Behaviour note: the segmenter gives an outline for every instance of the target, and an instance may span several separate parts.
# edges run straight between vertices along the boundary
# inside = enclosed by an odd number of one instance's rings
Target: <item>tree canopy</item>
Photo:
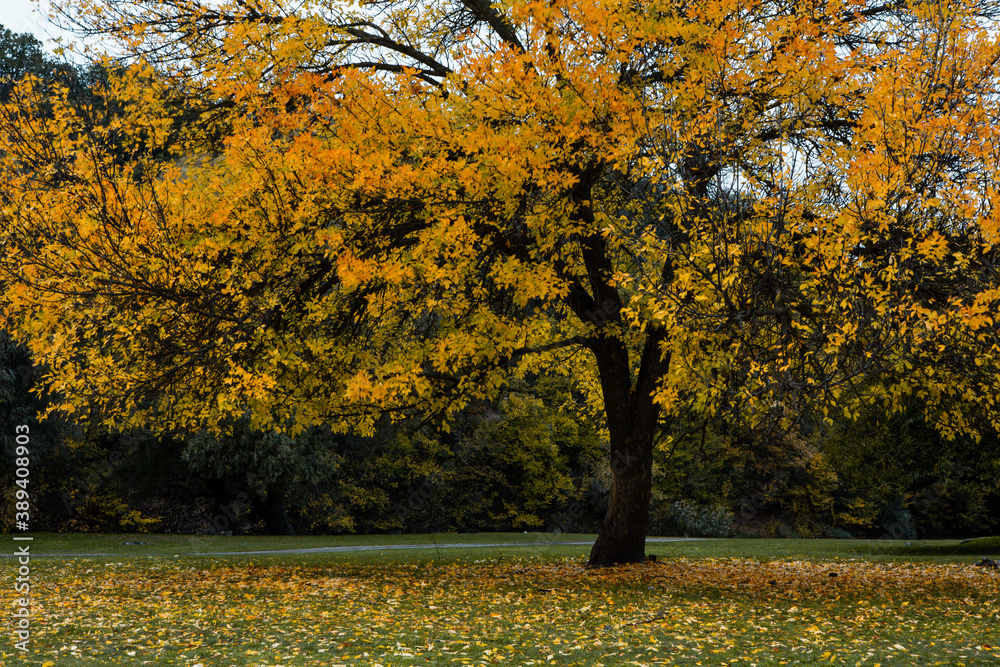
[[[512,375],[552,366],[572,374],[605,415],[614,475],[608,516],[590,560],[594,565],[643,559],[653,442],[682,411],[711,418],[794,416],[806,400],[835,405],[851,414],[873,400],[892,408],[915,396],[945,435],[974,431],[973,409],[996,423],[998,156],[997,40],[990,11],[969,2],[580,1],[574,0],[439,3],[236,0],[231,2],[91,0],[62,8],[83,31],[113,36],[132,60],[101,92],[128,112],[100,118],[64,95],[47,115],[34,112],[29,82],[6,108],[2,131],[5,314],[50,370],[47,381],[68,413],[97,406],[111,423],[168,429],[218,425],[249,412],[254,427],[298,431],[317,423],[365,430],[382,411],[447,415],[473,397],[491,395]]]

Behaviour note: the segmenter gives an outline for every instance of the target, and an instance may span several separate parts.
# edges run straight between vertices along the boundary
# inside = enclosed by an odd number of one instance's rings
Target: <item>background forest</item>
[[[336,434],[317,427],[296,438],[256,433],[239,424],[229,439],[201,433],[171,437],[106,432],[101,426],[82,427],[52,418],[34,428],[37,457],[34,472],[38,530],[171,533],[304,534],[513,531],[594,532],[604,514],[611,471],[601,434],[590,424],[564,378],[542,375],[511,389],[500,402],[467,409],[447,433],[419,424],[381,424],[373,438]],[[995,534],[1000,514],[1000,464],[996,439],[944,441],[915,411],[889,417],[872,413],[855,422],[788,431],[729,429],[726,424],[691,424],[687,435],[656,450],[651,527],[652,535],[723,536],[934,538]],[[35,372],[25,349],[4,334],[0,340],[0,412],[5,456],[13,456],[13,424],[30,422],[44,403],[30,392]],[[6,502],[1,528],[10,530],[13,502]],[[3,468],[3,489],[14,489],[12,468]]]
[[[34,526],[39,530],[110,531],[185,533],[374,533],[474,531],[596,531],[605,513],[614,460],[609,460],[606,435],[589,419],[585,401],[562,375],[538,372],[514,383],[498,401],[480,401],[464,409],[447,432],[421,422],[378,423],[374,437],[341,434],[316,426],[295,437],[254,431],[248,423],[236,422],[229,438],[200,433],[110,432],[95,410],[86,426],[53,418],[33,427]],[[724,419],[686,422],[655,449],[650,530],[653,535],[935,538],[996,533],[1000,511],[1000,446],[990,428],[981,440],[946,440],[925,423],[921,405],[889,416],[875,409],[852,422],[799,415],[790,431],[777,418],[752,427]],[[0,95],[6,101],[15,83],[27,74],[64,83],[82,97],[106,72],[100,67],[80,67],[52,61],[33,37],[3,30],[0,48]],[[39,374],[24,346],[0,332],[0,416],[4,457],[13,457],[13,424],[31,423],[48,400],[32,392]],[[5,499],[0,528],[10,530],[14,503]],[[13,469],[3,467],[2,488],[13,494]]]

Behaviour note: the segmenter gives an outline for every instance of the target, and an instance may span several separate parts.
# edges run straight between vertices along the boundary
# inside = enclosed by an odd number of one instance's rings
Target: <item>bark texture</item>
[[[654,330],[647,338],[634,384],[625,346],[618,341],[604,340],[593,346],[601,378],[610,439],[610,463],[612,478],[608,511],[591,552],[589,566],[596,567],[645,561],[645,539],[648,526],[651,492],[652,451],[658,426],[660,409],[651,396],[657,380],[669,365],[669,357],[663,358],[660,351],[661,334]]]

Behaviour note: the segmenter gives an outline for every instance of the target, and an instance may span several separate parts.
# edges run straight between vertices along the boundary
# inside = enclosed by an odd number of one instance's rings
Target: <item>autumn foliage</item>
[[[33,645],[43,659],[87,661],[107,665],[175,664],[336,665],[681,665],[796,664],[873,665],[994,664],[999,657],[1000,576],[972,565],[917,563],[689,558],[603,570],[585,570],[579,560],[491,559],[462,563],[244,562],[229,559],[118,559],[107,562],[73,558],[48,575],[33,608],[37,625]]]
[[[963,2],[588,1],[291,3],[92,0],[64,7],[64,19],[117,40],[132,62],[101,94],[128,112],[103,117],[57,93],[42,114],[40,83],[26,82],[6,108],[2,130],[5,314],[49,370],[49,385],[71,414],[96,410],[112,424],[171,430],[215,426],[249,413],[255,427],[296,432],[315,423],[365,431],[381,412],[451,415],[471,398],[490,396],[511,376],[553,366],[571,374],[605,420],[614,475],[608,516],[591,559],[595,565],[643,559],[653,444],[682,412],[705,419],[792,419],[811,401],[852,415],[874,400],[892,409],[915,398],[945,435],[976,431],[972,413],[996,425],[998,174],[997,40],[982,8]]]

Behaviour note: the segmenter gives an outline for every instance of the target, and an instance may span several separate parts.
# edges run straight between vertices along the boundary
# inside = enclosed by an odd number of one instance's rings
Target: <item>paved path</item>
[[[186,556],[225,556],[250,555],[326,553],[418,549],[480,548],[515,547],[542,547],[568,545],[592,545],[594,541],[545,541],[525,543],[462,543],[362,545],[266,550],[206,552],[191,552],[176,554]],[[111,553],[75,553],[59,552],[49,553],[31,550],[31,558],[48,557],[71,558],[76,557],[115,557],[137,555],[147,555],[142,553],[130,554],[125,552]],[[706,538],[651,537],[646,540],[647,544],[701,540]],[[6,557],[17,557],[17,554],[0,554]],[[149,554],[163,556],[172,554]]]

